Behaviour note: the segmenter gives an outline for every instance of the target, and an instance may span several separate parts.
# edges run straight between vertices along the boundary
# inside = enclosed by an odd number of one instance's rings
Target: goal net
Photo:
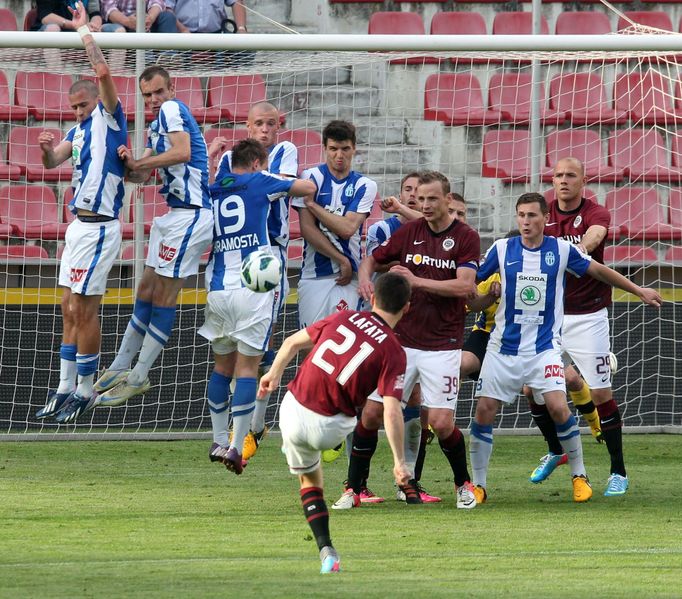
[[[636,281],[661,288],[668,302],[657,312],[625,294],[615,293],[611,316],[612,347],[620,366],[612,384],[627,427],[660,427],[682,423],[682,394],[677,340],[682,336],[682,315],[677,304],[682,263],[682,146],[678,130],[682,117],[681,71],[675,54],[637,49],[636,42],[628,52],[518,51],[435,52],[428,49],[410,52],[267,50],[211,51],[186,49],[193,36],[177,36],[174,50],[168,36],[160,36],[167,50],[110,48],[104,51],[115,74],[118,92],[128,117],[131,141],[150,117],[135,113],[136,73],[149,61],[168,65],[179,98],[189,105],[209,142],[219,134],[233,141],[246,137],[245,120],[250,104],[267,99],[278,106],[286,118],[279,137],[297,144],[301,169],[323,162],[320,131],[330,119],[352,120],[358,130],[358,149],[353,168],[377,180],[380,196],[397,195],[402,176],[417,169],[440,169],[468,202],[469,222],[481,234],[483,249],[514,226],[514,202],[521,193],[541,190],[551,199],[551,166],[561,157],[576,156],[585,162],[589,182],[584,193],[607,207],[613,215],[605,260]],[[43,170],[36,136],[47,127],[60,136],[74,123],[66,93],[74,80],[93,75],[81,49],[0,48],[0,232],[0,295],[0,434],[28,437],[30,433],[195,434],[211,430],[205,402],[207,381],[212,365],[208,343],[195,332],[203,321],[204,273],[185,282],[173,335],[150,374],[152,390],[120,407],[94,409],[69,427],[35,419],[35,414],[58,383],[61,325],[58,268],[69,211],[71,167]],[[132,312],[137,255],[143,255],[151,219],[165,210],[154,178],[145,186],[126,185],[123,247],[110,278],[101,310],[103,336],[100,370],[110,364]],[[297,328],[296,284],[303,246],[297,217],[293,210],[289,273],[292,291],[275,333],[275,346]],[[529,428],[532,420],[525,401],[504,409],[497,424],[502,428]],[[456,416],[459,427],[468,428],[474,411],[473,385],[463,380]],[[271,398],[266,421],[275,423],[283,388]],[[377,201],[365,227],[383,217]],[[295,364],[287,371],[284,384],[295,374]]]

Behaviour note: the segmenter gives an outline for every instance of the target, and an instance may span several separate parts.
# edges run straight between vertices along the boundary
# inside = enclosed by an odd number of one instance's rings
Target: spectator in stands
[[[166,11],[175,16],[177,29],[180,33],[247,33],[246,20],[246,10],[242,0],[165,0]],[[232,21],[227,17],[226,6],[232,6]],[[233,25],[234,29],[228,29],[228,25]]]
[[[37,0],[36,4],[37,12],[37,19],[30,29],[38,31],[67,31],[71,32],[75,31],[69,8],[71,3],[66,0]],[[89,0],[87,3],[87,10],[89,19],[88,28],[92,31],[96,32],[101,30],[102,24],[102,17],[100,11],[100,0]]]
[[[105,32],[111,32],[122,31],[121,26],[127,31],[135,31],[137,18],[135,11],[136,5],[136,0],[102,0],[101,5],[105,23],[101,30]],[[145,31],[157,33],[178,33],[174,16],[165,10],[164,0],[146,0]]]

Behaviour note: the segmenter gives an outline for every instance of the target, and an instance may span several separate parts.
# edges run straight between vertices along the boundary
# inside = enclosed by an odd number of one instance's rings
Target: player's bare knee
[[[493,425],[498,410],[499,402],[491,398],[485,397],[480,397],[476,406],[475,419],[478,424],[483,425]]]
[[[384,411],[382,403],[374,401],[368,401],[363,408],[361,416],[361,421],[364,428],[370,430],[375,430],[379,429],[383,422],[383,415]]]
[[[605,403],[611,400],[613,396],[611,387],[605,387],[607,388],[594,389],[590,389],[590,393],[592,400],[595,405],[600,405]]]

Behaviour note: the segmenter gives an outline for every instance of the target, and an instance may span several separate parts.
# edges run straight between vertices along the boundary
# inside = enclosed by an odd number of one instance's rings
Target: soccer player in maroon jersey
[[[450,186],[446,177],[439,172],[429,171],[420,174],[418,194],[423,200],[423,217],[406,223],[392,235],[389,240],[364,259],[359,270],[359,291],[363,297],[368,297],[372,290],[371,275],[379,265],[399,262],[390,270],[405,276],[412,286],[412,309],[396,327],[396,332],[406,352],[407,366],[405,381],[405,397],[409,396],[415,383],[421,383],[422,406],[427,408],[429,423],[438,437],[440,446],[452,469],[455,481],[458,508],[473,508],[476,504],[467,466],[465,444],[461,431],[454,426],[453,417],[459,390],[459,370],[464,332],[465,301],[477,297],[475,279],[480,253],[479,235],[466,224],[457,220],[448,211]],[[363,417],[354,434],[349,474],[354,470],[353,462],[369,464],[376,442],[378,424],[365,422]],[[334,507],[340,508],[350,503],[347,491]],[[349,477],[348,485],[354,493],[359,482]],[[365,466],[356,468],[361,472],[367,470]]]
[[[622,423],[618,407],[612,397],[609,324],[607,308],[611,305],[611,286],[590,277],[577,278],[569,274],[566,281],[564,306],[565,314],[562,330],[562,343],[565,364],[574,363],[585,380],[572,368],[566,368],[566,384],[573,402],[586,419],[597,438],[596,430],[606,443],[611,459],[611,472],[605,492],[606,496],[624,495],[629,485],[624,463],[622,444]],[[598,262],[603,263],[604,247],[610,221],[608,210],[581,195],[586,182],[583,164],[577,158],[567,157],[558,161],[554,170],[553,185],[556,198],[549,205],[549,216],[544,235],[554,236],[571,242]],[[549,452],[530,476],[533,483],[545,480],[558,465],[565,462],[553,424],[544,406],[531,402],[533,418],[547,440]]]
[[[386,432],[394,459],[394,474],[397,485],[405,489],[409,479],[409,472],[404,459],[404,432],[401,406],[406,362],[405,353],[392,330],[409,308],[411,288],[405,277],[392,273],[386,273],[378,278],[371,298],[372,312],[341,311],[315,323],[287,338],[283,343],[269,371],[260,379],[259,396],[277,388],[285,367],[300,350],[312,348],[288,389],[280,407],[280,426],[284,451],[291,473],[299,476],[301,499],[305,515],[320,548],[321,573],[339,572],[340,559],[331,542],[328,511],[323,496],[323,480],[321,466],[321,451],[335,447],[356,427],[356,412],[363,407],[369,394],[376,389],[384,398]]]

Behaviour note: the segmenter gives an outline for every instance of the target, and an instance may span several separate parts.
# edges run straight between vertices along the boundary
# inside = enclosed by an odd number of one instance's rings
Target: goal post
[[[514,200],[527,191],[551,192],[551,166],[558,157],[575,154],[588,165],[586,194],[607,207],[613,214],[606,261],[637,281],[660,288],[667,302],[659,313],[616,291],[610,314],[612,345],[620,366],[612,385],[628,431],[675,430],[682,425],[681,361],[676,350],[682,331],[680,276],[682,272],[682,111],[682,36],[633,32],[627,35],[581,36],[445,36],[130,34],[94,34],[111,66],[128,117],[131,142],[150,120],[137,103],[136,77],[150,61],[168,65],[179,98],[189,104],[208,141],[219,134],[233,141],[245,137],[245,113],[253,102],[267,99],[278,106],[285,117],[280,136],[298,145],[300,166],[313,166],[323,159],[320,134],[326,122],[339,117],[356,123],[359,144],[353,167],[378,181],[379,196],[397,195],[401,177],[417,169],[440,169],[467,200],[470,224],[480,232],[484,248],[514,226]],[[208,344],[195,333],[203,321],[204,289],[203,272],[187,281],[182,292],[174,332],[151,373],[152,391],[118,408],[96,408],[69,427],[34,418],[58,380],[61,322],[57,276],[68,212],[70,168],[44,170],[36,162],[36,133],[47,127],[62,135],[73,124],[63,86],[93,74],[77,34],[4,32],[0,40],[0,71],[5,74],[9,105],[0,107],[0,319],[0,438],[20,438],[142,438],[206,436],[211,421],[205,405],[206,387],[212,364]],[[103,331],[101,369],[110,365],[131,314],[136,277],[146,245],[151,217],[164,210],[154,179],[144,186],[126,185],[123,248],[111,275],[100,313]],[[295,289],[303,243],[293,212],[289,272],[292,292],[275,334],[276,346],[298,327]],[[502,430],[527,432],[533,426],[527,405],[522,400],[504,409],[496,425]],[[472,382],[463,381],[457,412],[457,425],[468,429],[475,407]],[[275,423],[284,387],[271,398],[266,421]],[[367,222],[383,218],[378,203]],[[295,365],[287,370],[285,382],[294,375]]]

